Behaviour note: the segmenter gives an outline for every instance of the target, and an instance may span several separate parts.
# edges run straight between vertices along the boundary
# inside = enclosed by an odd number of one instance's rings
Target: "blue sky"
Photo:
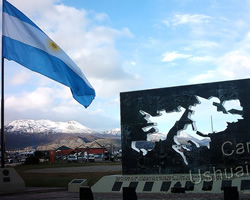
[[[8,0],[23,12],[56,42],[75,62],[82,70],[96,91],[97,97],[90,106],[86,109],[75,101],[72,97],[69,89],[41,75],[34,73],[19,65],[9,61],[5,60],[5,123],[18,119],[49,119],[55,121],[66,121],[75,120],[88,127],[97,130],[106,130],[120,127],[120,104],[119,96],[120,92],[155,88],[167,87],[245,78],[249,78],[250,72],[250,0],[208,0],[204,1],[198,0],[109,0],[17,0]]]

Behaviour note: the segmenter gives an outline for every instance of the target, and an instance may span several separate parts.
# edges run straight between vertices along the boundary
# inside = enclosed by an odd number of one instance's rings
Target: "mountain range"
[[[47,150],[55,149],[64,146],[74,148],[86,146],[90,146],[93,141],[96,141],[100,144],[104,146],[108,144],[114,144],[119,150],[121,147],[121,132],[119,128],[110,130],[102,131],[97,131],[89,128],[75,121],[60,122],[56,122],[48,120],[16,120],[11,122],[5,126],[5,138],[6,150],[30,149]],[[209,139],[205,138],[203,140],[199,140],[195,138],[183,131],[182,134],[177,136],[177,139],[180,144],[188,144],[187,142],[190,140],[195,142],[202,146],[208,146],[210,141]],[[158,137],[157,133],[155,137]]]
[[[11,122],[5,126],[5,132],[6,150],[13,150],[29,148],[34,148],[38,149],[43,150],[55,149],[63,145],[72,148],[88,145],[92,142],[97,140],[105,145],[105,139],[107,143],[112,143],[112,139],[119,149],[120,147],[120,137],[121,133],[119,129],[108,130],[100,132],[86,127],[75,121],[61,122],[56,122],[48,120],[16,120]]]

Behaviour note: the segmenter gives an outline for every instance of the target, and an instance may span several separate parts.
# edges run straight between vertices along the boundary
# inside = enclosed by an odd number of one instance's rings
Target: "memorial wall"
[[[207,181],[224,177],[228,178],[249,176],[250,170],[250,91],[250,79],[239,80],[192,85],[136,91],[120,93],[121,109],[121,120],[122,150],[123,156],[122,163],[124,175],[135,174],[189,174],[191,179],[194,176],[203,176]]]

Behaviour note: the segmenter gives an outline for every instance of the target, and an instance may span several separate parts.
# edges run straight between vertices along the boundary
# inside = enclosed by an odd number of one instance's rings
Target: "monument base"
[[[0,192],[3,193],[10,193],[24,190],[25,188],[25,184],[21,177],[18,174],[15,170],[14,168],[0,168]]]
[[[199,174],[192,174],[192,177],[188,174],[174,174],[170,175],[115,175],[105,176],[99,180],[96,184],[91,187],[93,193],[122,193],[124,187],[132,187],[136,189],[136,193],[224,193],[224,188],[233,187],[237,187],[238,192],[246,193],[250,193],[250,177],[235,177],[230,179],[221,177],[216,177],[212,180],[202,180]]]
[[[87,179],[73,179],[68,185],[68,191],[71,192],[78,192],[79,194],[80,190],[80,187],[83,186],[87,186],[88,184]]]

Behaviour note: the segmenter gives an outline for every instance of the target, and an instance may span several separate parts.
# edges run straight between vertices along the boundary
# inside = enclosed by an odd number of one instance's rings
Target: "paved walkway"
[[[50,188],[30,187],[26,187],[24,191],[15,193],[7,194],[0,193],[0,199],[3,200],[80,200],[79,193],[68,192],[67,188]],[[218,194],[212,194],[208,193],[198,194],[187,193],[183,194],[164,193],[158,194],[147,193],[145,194],[137,194],[138,200],[198,200],[224,200],[224,193]],[[111,166],[94,166],[72,167],[56,168],[38,169],[34,169],[26,171],[28,173],[75,173],[88,172],[103,171],[101,172],[108,171],[118,171],[122,170],[121,165],[115,165]],[[94,200],[122,200],[122,194],[112,193],[94,193]],[[250,194],[240,194],[240,200],[250,200]]]
[[[25,191],[13,194],[0,194],[0,199],[3,200],[80,200],[79,193],[75,193],[69,192],[68,193],[67,188],[26,188]],[[225,195],[221,194],[211,194],[207,193],[203,194],[192,194],[188,193],[184,194],[152,194],[148,193],[150,194],[137,194],[137,196],[138,200],[194,200],[223,200]],[[122,194],[113,194],[107,193],[103,194],[98,193],[94,194],[94,200],[122,200]],[[240,200],[248,200],[250,199],[250,195],[248,194],[240,194]]]

